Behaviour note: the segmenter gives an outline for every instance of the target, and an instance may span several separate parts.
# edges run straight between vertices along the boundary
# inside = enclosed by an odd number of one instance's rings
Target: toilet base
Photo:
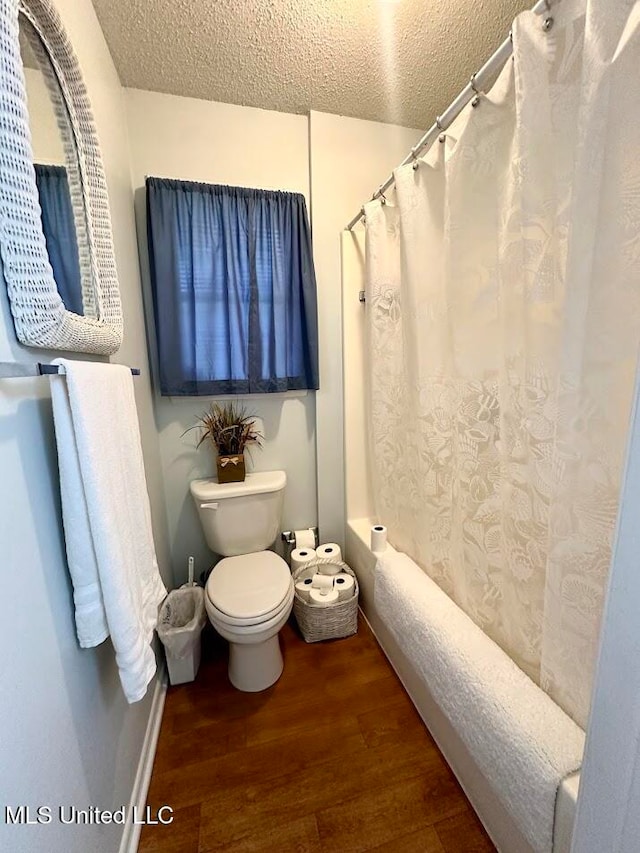
[[[232,685],[242,692],[259,692],[273,685],[281,676],[284,664],[279,642],[279,634],[259,643],[238,643],[230,642],[228,674]]]

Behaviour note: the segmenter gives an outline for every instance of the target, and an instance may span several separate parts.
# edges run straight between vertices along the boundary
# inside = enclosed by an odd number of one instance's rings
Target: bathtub
[[[432,696],[426,683],[405,655],[374,605],[374,571],[376,559],[369,547],[371,519],[359,518],[347,522],[345,549],[346,562],[356,571],[360,588],[360,607],[378,641],[442,753],[455,774],[465,793],[500,853],[531,853],[532,848],[503,804],[499,791],[494,791],[459,736]],[[553,853],[570,853],[571,839],[575,815],[580,773],[575,773],[562,781],[557,795],[553,831]]]

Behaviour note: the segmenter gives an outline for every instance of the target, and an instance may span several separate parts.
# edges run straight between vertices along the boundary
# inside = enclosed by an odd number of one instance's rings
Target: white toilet
[[[220,484],[211,478],[192,481],[190,487],[209,547],[224,558],[212,570],[205,588],[205,604],[210,621],[219,633],[230,642],[229,675],[231,683],[239,690],[253,692],[264,690],[277,681],[284,669],[278,634],[288,618],[293,606],[294,584],[286,561],[268,549],[276,540],[280,527],[286,476],[284,471],[249,473],[243,483]]]

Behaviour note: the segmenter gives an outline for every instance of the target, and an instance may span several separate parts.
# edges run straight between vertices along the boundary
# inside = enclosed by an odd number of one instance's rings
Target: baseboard
[[[160,670],[155,685],[151,708],[132,792],[129,814],[131,814],[135,805],[138,815],[143,813],[146,803],[156,749],[159,736],[167,687],[167,679],[165,670]],[[138,845],[142,826],[129,820],[125,824],[118,853],[136,853]]]

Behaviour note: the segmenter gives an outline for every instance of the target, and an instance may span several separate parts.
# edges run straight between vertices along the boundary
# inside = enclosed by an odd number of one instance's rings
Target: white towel
[[[110,636],[114,647],[123,689],[128,702],[142,699],[156,670],[155,654],[151,645],[160,603],[167,593],[157,567],[131,371],[124,366],[57,359],[66,375],[52,375],[51,380],[53,409],[58,452],[64,528],[69,569],[73,584],[77,634],[81,647],[94,647]]]
[[[427,684],[434,698],[466,745],[476,763],[535,851],[552,853],[556,794],[561,781],[581,766],[585,734],[555,702],[534,683],[406,554],[386,552],[379,556],[375,571],[374,599],[378,611],[405,653]]]

